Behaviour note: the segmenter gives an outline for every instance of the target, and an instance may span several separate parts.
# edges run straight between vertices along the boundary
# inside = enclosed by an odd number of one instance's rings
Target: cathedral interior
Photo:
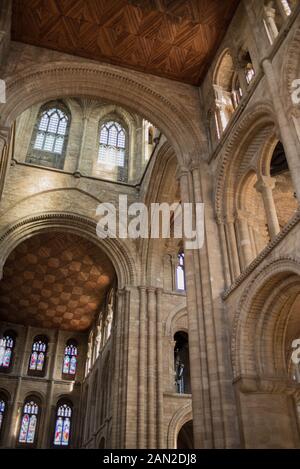
[[[0,0],[0,444],[0,448],[175,449],[300,448],[300,2],[296,0]],[[97,234],[97,208],[101,203],[116,207],[122,195],[132,204],[204,204],[204,243],[197,249],[188,248],[186,236],[149,238],[101,237]]]

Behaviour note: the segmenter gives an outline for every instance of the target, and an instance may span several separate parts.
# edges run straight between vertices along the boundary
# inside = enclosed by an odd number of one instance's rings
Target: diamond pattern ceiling
[[[5,265],[3,279],[0,283],[0,320],[40,327],[79,331],[85,331],[90,327],[95,316],[115,275],[113,266],[107,256],[92,243],[82,238],[70,234],[54,233],[49,233],[33,237],[20,244],[9,256]]]
[[[240,0],[65,0],[14,0],[13,11],[12,38],[15,40],[80,56],[123,66],[196,85],[200,83]]]

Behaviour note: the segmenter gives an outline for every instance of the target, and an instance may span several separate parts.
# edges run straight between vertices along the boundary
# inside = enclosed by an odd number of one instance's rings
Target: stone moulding
[[[8,99],[7,104],[1,107],[1,121],[9,125],[18,115],[32,104],[42,99],[44,94],[45,99],[50,99],[53,85],[61,89],[55,89],[56,94],[79,95],[111,99],[117,101],[123,105],[134,109],[139,107],[139,111],[153,122],[174,144],[179,161],[184,161],[188,154],[188,150],[203,148],[205,137],[204,131],[196,123],[192,124],[188,111],[180,103],[174,104],[167,97],[141,82],[138,76],[134,79],[129,76],[129,72],[101,64],[72,62],[68,63],[54,62],[24,69],[12,77],[6,77]]]
[[[300,221],[300,210],[298,210],[294,216],[290,220],[282,230],[261,252],[254,260],[242,273],[232,284],[229,288],[224,291],[222,295],[223,300],[226,300],[235,289],[242,284],[242,283],[270,253]]]
[[[7,258],[16,246],[24,240],[34,235],[49,231],[59,231],[63,230],[86,238],[93,242],[106,252],[112,262],[117,273],[119,286],[121,289],[125,284],[135,285],[137,281],[137,272],[139,272],[139,267],[135,258],[130,252],[129,246],[117,239],[101,239],[96,236],[96,221],[83,216],[67,212],[49,212],[25,218],[5,229],[0,236],[0,274],[2,278],[3,268]]]
[[[237,309],[234,316],[232,324],[231,341],[231,355],[234,378],[236,380],[242,373],[239,353],[241,336],[245,320],[249,313],[250,304],[250,300],[255,297],[255,293],[262,287],[269,277],[281,273],[291,271],[296,272],[300,275],[300,258],[285,256],[287,257],[279,257],[270,261],[270,262],[261,268],[251,280],[244,291],[238,303]]]

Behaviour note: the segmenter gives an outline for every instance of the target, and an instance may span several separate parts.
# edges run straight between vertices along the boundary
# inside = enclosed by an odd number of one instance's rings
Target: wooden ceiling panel
[[[240,0],[67,0],[14,0],[13,9],[12,36],[14,40],[67,53],[123,66],[196,85],[200,83],[226,30]]]
[[[115,273],[112,265],[105,253],[89,241],[74,235],[61,233],[48,233],[41,235],[35,236],[18,245],[8,258],[4,267],[4,274],[0,286],[0,320],[39,327],[52,328],[58,328],[66,330],[85,331],[90,327],[104,299],[107,292],[115,277]]]

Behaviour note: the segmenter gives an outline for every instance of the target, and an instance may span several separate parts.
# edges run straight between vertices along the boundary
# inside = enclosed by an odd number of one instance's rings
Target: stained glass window
[[[34,149],[39,150],[45,151],[62,155],[68,122],[68,118],[66,114],[61,110],[57,108],[53,107],[44,111],[40,117],[38,128],[34,144]]]
[[[0,340],[0,369],[9,369],[11,365],[12,359],[12,355],[15,342],[15,340],[12,334],[7,333],[3,335],[3,336]]]
[[[63,364],[63,374],[75,377],[77,366],[77,360],[78,350],[77,343],[73,340],[71,338],[71,340],[67,342],[65,349]]]
[[[182,252],[180,252],[177,257],[176,277],[176,286],[177,290],[184,291],[185,291],[186,288],[185,283],[185,274],[184,257],[184,253]]]
[[[45,362],[47,349],[47,338],[45,337],[36,337],[33,342],[31,356],[30,355],[29,370],[31,371],[35,371],[42,372],[44,369]]]
[[[36,402],[32,400],[28,400],[24,405],[21,423],[19,438],[19,443],[24,444],[33,444],[35,441],[37,430],[37,424],[38,418],[39,408]]]
[[[0,399],[0,433],[2,428],[4,418],[4,414],[6,409],[6,404],[4,400],[2,399]]]
[[[111,121],[106,123],[101,126],[98,159],[98,163],[103,163],[107,165],[124,167],[125,163],[126,135],[125,130],[118,122]]]
[[[72,410],[71,406],[65,403],[61,403],[57,408],[55,428],[54,441],[54,445],[59,446],[63,446],[65,447],[69,445],[71,424]]]

